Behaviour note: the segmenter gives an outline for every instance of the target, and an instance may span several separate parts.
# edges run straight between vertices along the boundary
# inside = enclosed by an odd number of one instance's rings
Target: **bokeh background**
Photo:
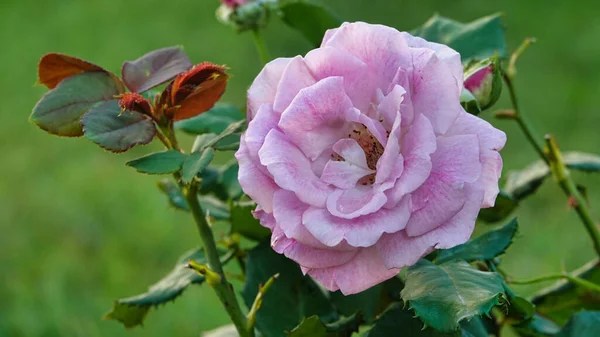
[[[158,177],[141,175],[123,165],[126,161],[160,148],[156,143],[120,155],[109,154],[87,140],[52,137],[28,122],[28,114],[46,88],[35,86],[37,61],[46,52],[57,51],[84,58],[117,72],[123,60],[132,60],[150,50],[171,45],[183,45],[194,62],[207,60],[229,66],[234,76],[223,99],[244,106],[244,93],[261,66],[248,34],[237,34],[214,19],[217,0],[160,1],[156,0],[100,1],[54,0],[1,0],[0,5],[0,36],[3,46],[0,59],[0,336],[197,336],[200,332],[228,322],[209,287],[191,287],[183,297],[150,313],[144,327],[127,331],[117,322],[100,320],[110,308],[113,299],[137,294],[168,271],[180,253],[199,244],[191,218],[168,207],[155,185]],[[509,46],[514,49],[526,36],[535,36],[539,41],[521,58],[516,84],[522,107],[540,133],[553,132],[564,150],[600,151],[600,7],[595,1],[506,0],[502,1],[418,0],[330,0],[326,4],[346,20],[386,24],[402,30],[413,29],[436,12],[465,22],[499,11],[504,13]],[[523,278],[561,270],[562,263],[570,270],[593,258],[592,246],[575,214],[568,211],[565,197],[556,185],[548,181],[536,195],[526,200],[516,214],[520,221],[520,235],[503,259],[505,268],[514,276]],[[506,121],[491,121],[509,135],[504,152],[505,172],[520,168],[537,158],[515,125]],[[273,56],[291,56],[307,52],[309,44],[274,18],[265,35]],[[577,181],[587,186],[594,217],[600,220],[600,177],[576,174]],[[524,296],[543,285],[516,288]],[[509,107],[506,93],[497,107]]]

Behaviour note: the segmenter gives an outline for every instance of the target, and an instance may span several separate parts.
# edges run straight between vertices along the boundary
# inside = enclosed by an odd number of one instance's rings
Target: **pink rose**
[[[429,42],[385,26],[362,23],[345,23],[340,28],[327,31],[321,46],[302,57],[276,59],[265,66],[248,91],[248,126],[236,156],[239,162],[239,180],[243,189],[258,205],[255,214],[263,226],[272,230],[272,248],[298,263],[303,270],[330,290],[340,290],[345,294],[357,293],[396,275],[402,267],[411,265],[436,248],[450,248],[469,240],[480,208],[493,206],[497,193],[502,161],[498,151],[505,145],[506,135],[481,119],[465,112],[459,102],[463,81],[463,71],[459,54],[446,46]]]

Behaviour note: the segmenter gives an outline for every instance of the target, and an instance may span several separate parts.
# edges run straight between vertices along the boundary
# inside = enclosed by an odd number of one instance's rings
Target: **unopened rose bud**
[[[275,3],[275,0],[221,0],[222,4],[217,10],[216,15],[218,20],[227,25],[231,26],[239,32],[247,30],[256,29],[266,26],[268,19],[271,5]]]
[[[134,111],[142,113],[149,116],[152,116],[152,108],[150,104],[144,97],[139,94],[135,93],[125,93],[120,97],[120,101],[118,103],[121,108],[123,112],[126,111]]]
[[[502,80],[497,58],[495,56],[477,63],[469,67],[465,72],[464,89],[470,93],[475,100],[463,104],[468,112],[476,114],[492,106],[500,97],[502,86]]]

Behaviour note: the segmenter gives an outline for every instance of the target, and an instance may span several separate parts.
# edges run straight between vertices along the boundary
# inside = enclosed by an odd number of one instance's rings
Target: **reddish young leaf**
[[[119,107],[124,111],[134,111],[139,112],[148,116],[152,117],[152,108],[150,103],[144,97],[139,94],[135,93],[124,93],[120,98],[118,102]]]
[[[179,74],[188,70],[192,67],[192,63],[184,52],[180,47],[169,47],[150,52],[133,61],[128,61],[123,64],[122,71],[122,77],[127,87],[133,92],[141,93],[168,81],[172,79]]]
[[[43,56],[39,62],[38,71],[38,78],[40,83],[51,89],[55,88],[63,79],[82,72],[89,71],[107,71],[96,65],[80,59],[70,56],[58,53],[50,53]]]
[[[216,102],[220,99],[225,90],[229,76],[225,72],[225,68],[208,62],[203,62],[187,72],[178,76],[166,91],[170,96],[170,106],[180,106],[174,111],[173,120],[177,121],[193,117],[202,113],[213,107]]]

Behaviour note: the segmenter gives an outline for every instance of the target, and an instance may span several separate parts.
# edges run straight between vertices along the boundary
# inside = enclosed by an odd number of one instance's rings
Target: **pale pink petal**
[[[343,90],[343,77],[329,77],[318,82],[310,87],[302,89],[282,115],[279,124],[280,129],[288,136],[290,140],[300,148],[309,159],[314,160],[325,150],[330,147],[347,133],[348,126],[344,118],[346,111],[352,107],[352,103]]]
[[[485,195],[482,207],[493,207],[496,197],[499,192],[498,183],[501,173],[503,164],[502,159],[498,153],[504,146],[506,142],[506,134],[500,130],[496,129],[486,121],[470,114],[463,112],[448,131],[447,135],[475,134],[479,136],[480,155],[480,160],[483,166],[482,173],[479,182],[485,189]]]
[[[243,137],[242,137],[239,148],[235,155],[239,165],[238,178],[240,185],[245,193],[248,195],[267,212],[271,214],[273,205],[273,193],[280,188],[273,180],[272,178],[266,175],[250,157],[248,149]]]
[[[325,183],[331,184],[341,189],[347,189],[355,187],[358,180],[376,171],[358,166],[346,161],[330,161],[326,164],[322,173],[321,178]]]
[[[273,128],[268,134],[259,152],[259,157],[262,165],[266,166],[273,177],[277,185],[281,188],[295,192],[299,199],[309,204],[320,207],[324,207],[327,197],[332,190],[328,185],[320,180],[313,172],[309,161],[299,149],[289,141],[285,135]]]
[[[399,86],[403,88],[406,92],[403,96],[400,106],[401,116],[402,114],[403,127],[407,127],[412,125],[415,117],[415,113],[411,98],[412,86],[412,64],[410,68],[406,68],[402,67],[398,69],[387,91],[392,94],[396,87]]]
[[[355,188],[347,189],[337,189],[328,196],[327,203],[327,210],[334,216],[346,219],[352,219],[376,212],[386,203],[387,199],[384,193],[375,189],[370,186],[356,186]]]
[[[263,210],[261,206],[257,206],[255,210],[252,213],[255,219],[259,220],[259,223],[264,227],[268,228],[271,230],[275,229],[276,223],[275,219],[272,213],[267,213]]]
[[[349,121],[362,124],[368,129],[379,142],[382,146],[386,147],[387,141],[386,130],[380,122],[364,114],[359,110],[355,108],[352,108],[346,111],[346,120]]]
[[[377,109],[381,114],[384,121],[384,125],[391,129],[395,121],[397,116],[400,115],[400,108],[403,101],[406,90],[402,86],[398,85],[394,85],[394,87],[390,93],[381,100],[377,108]]]
[[[264,104],[261,105],[254,118],[249,122],[248,127],[243,137],[248,148],[251,157],[258,163],[258,152],[264,142],[266,135],[271,129],[276,128],[279,120],[279,115],[272,108],[272,104]]]
[[[451,219],[434,230],[420,236],[409,237],[404,230],[390,234],[384,234],[378,242],[376,246],[385,264],[389,268],[400,268],[412,265],[418,261],[421,257],[436,249],[447,249],[466,242],[472,234],[483,195],[483,191],[468,184],[466,186],[468,198],[461,210]]]
[[[377,184],[381,184],[389,178],[399,158],[402,158],[400,151],[400,145],[401,127],[400,129],[401,122],[401,118],[400,114],[397,114],[394,121],[387,143],[384,149],[384,152],[376,164],[377,171],[375,183]],[[403,164],[403,159],[400,160]]]
[[[305,58],[305,62],[308,67],[317,80],[335,76],[342,76],[344,79],[344,87],[345,91],[352,101],[354,106],[360,110],[368,109],[372,100],[375,87],[373,80],[373,76],[364,62],[349,53],[330,47],[325,47],[310,51]]]
[[[334,291],[339,289],[344,295],[349,295],[361,292],[369,288],[395,276],[399,273],[399,268],[388,269],[379,254],[378,250],[374,247],[360,249],[351,261],[337,267],[322,269],[309,269],[308,274],[329,290]]]
[[[460,101],[460,94],[462,87],[457,81],[454,76],[454,72],[444,61],[440,60],[434,51],[429,49],[412,49],[414,70],[412,76],[412,84],[410,96],[414,111],[425,115],[430,121],[434,130],[437,135],[444,134],[450,127],[463,111]]]
[[[427,119],[422,115],[418,115],[415,121],[401,141],[402,147],[402,153],[404,157],[404,169],[401,176],[396,182],[394,187],[385,193],[389,199],[386,208],[393,207],[398,202],[407,194],[413,192],[425,182],[429,176],[432,166],[430,154],[434,152],[436,148],[436,138],[431,125]]]
[[[354,165],[364,168],[368,168],[365,153],[355,139],[345,138],[341,139],[333,145],[333,151],[342,157],[346,161]]]
[[[391,233],[404,229],[410,215],[410,209],[411,205],[409,195],[391,209],[381,209],[377,212],[368,215],[353,219],[344,219],[333,216],[330,212],[324,209],[315,207],[311,207],[303,214],[302,221],[305,226],[319,241],[328,246],[332,247],[337,245],[345,239],[349,245],[356,247],[366,247],[374,245],[384,232]]]
[[[481,174],[481,165],[479,161],[479,151],[478,140],[475,135],[454,136],[438,138],[438,148],[431,158],[433,165],[431,173],[428,179],[421,187],[411,194],[413,203],[413,211],[406,228],[406,233],[410,236],[419,236],[436,228],[454,216],[463,206],[468,196],[464,187],[465,183],[475,182]]]
[[[261,105],[265,103],[272,104],[274,101],[280,79],[286,66],[290,62],[291,58],[277,58],[266,65],[253,82],[247,93],[247,117],[248,121],[252,120]]]
[[[301,56],[296,56],[288,63],[279,82],[273,105],[274,110],[280,113],[285,110],[300,91],[302,89],[311,86],[317,82]]]

